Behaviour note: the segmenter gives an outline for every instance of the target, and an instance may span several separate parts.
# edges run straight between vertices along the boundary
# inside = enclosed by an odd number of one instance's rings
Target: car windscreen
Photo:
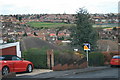
[[[120,59],[120,56],[113,56],[113,59]]]

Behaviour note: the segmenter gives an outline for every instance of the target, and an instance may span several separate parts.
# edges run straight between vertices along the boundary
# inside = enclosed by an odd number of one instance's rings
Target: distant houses
[[[17,23],[24,24],[28,22],[34,22],[32,21],[39,22],[46,22],[61,23],[74,23],[76,20],[76,14],[30,14],[32,15],[28,14],[23,14],[25,15],[0,15],[0,22],[8,22]],[[91,18],[95,24],[110,23],[118,23],[119,21],[118,16],[119,15],[115,13],[112,13],[108,14],[90,14]]]
[[[66,29],[60,30],[58,33],[56,29],[37,29],[33,28],[26,24],[28,22],[33,22],[31,21],[40,22],[44,22],[61,23],[74,24],[76,20],[76,14],[30,14],[32,15],[28,14],[24,15],[26,14],[23,15],[0,15],[0,30],[2,30],[0,34],[0,35],[2,38],[4,42],[15,42],[19,41],[25,37],[27,36],[32,37],[38,37],[40,39],[47,41],[51,43],[58,43],[63,41],[64,42],[68,41],[71,33],[68,29]],[[91,18],[94,23],[99,25],[104,24],[110,24],[119,23],[120,21],[118,19],[118,14],[112,13],[108,14],[90,14]],[[108,28],[106,29],[98,30],[99,35],[100,39],[108,39],[116,41],[118,40],[118,35],[120,34],[116,33],[118,32],[112,29],[108,29]]]

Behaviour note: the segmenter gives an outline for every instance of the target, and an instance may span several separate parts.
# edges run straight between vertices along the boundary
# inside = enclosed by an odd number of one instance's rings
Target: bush
[[[7,42],[7,43],[11,43],[16,42],[12,39],[8,39]]]
[[[45,68],[43,69],[48,68],[47,63],[47,56],[46,51],[47,53],[47,48],[43,48],[39,49],[35,48],[30,48],[32,49],[29,49],[22,54],[22,57],[27,60],[32,62],[33,63],[35,68]],[[81,57],[75,54],[74,53],[73,51],[65,50],[60,50],[62,51],[56,50],[54,50],[54,57],[55,65],[60,64],[64,65],[65,64],[80,64],[84,62],[79,60],[81,60]]]
[[[27,60],[31,61],[33,63],[35,68],[48,68],[47,65],[47,58],[46,49],[44,48],[39,49],[35,48],[30,48],[32,49],[29,49],[23,53],[22,57]]]
[[[55,65],[58,64],[63,64],[61,65],[68,64],[75,64],[73,63],[79,64],[81,59],[80,56],[79,56],[73,53],[75,52],[72,51],[65,50],[63,51],[54,51]]]
[[[98,52],[95,53],[94,51],[93,53],[89,53],[89,65],[92,66],[103,66],[104,64],[104,55],[101,53],[96,53]]]

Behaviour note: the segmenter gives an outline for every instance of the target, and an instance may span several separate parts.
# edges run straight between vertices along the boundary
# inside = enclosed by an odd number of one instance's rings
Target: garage
[[[10,43],[0,44],[0,55],[18,55],[16,56],[21,57],[20,44],[19,42],[14,42],[16,43]]]

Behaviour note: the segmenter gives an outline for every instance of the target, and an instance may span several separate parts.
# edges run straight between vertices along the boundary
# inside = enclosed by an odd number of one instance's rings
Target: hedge
[[[92,66],[103,66],[104,64],[104,55],[101,53],[95,52],[91,52],[93,53],[89,53],[89,65]]]
[[[22,57],[27,60],[31,61],[34,65],[35,68],[45,68],[43,69],[48,68],[47,63],[47,54],[46,54],[48,49],[46,48],[36,49],[38,48],[32,48],[30,49],[29,49],[22,54]],[[85,61],[85,60],[81,62],[80,60],[81,60],[80,56],[73,53],[75,52],[68,50],[64,50],[58,51],[60,50],[54,50],[54,59],[55,65],[60,64],[64,65],[65,64],[80,64]]]
[[[39,49],[35,48],[30,48],[32,49],[29,49],[23,53],[22,57],[26,59],[27,60],[31,61],[34,65],[35,68],[48,68],[47,65],[47,58],[46,49],[44,48]]]

